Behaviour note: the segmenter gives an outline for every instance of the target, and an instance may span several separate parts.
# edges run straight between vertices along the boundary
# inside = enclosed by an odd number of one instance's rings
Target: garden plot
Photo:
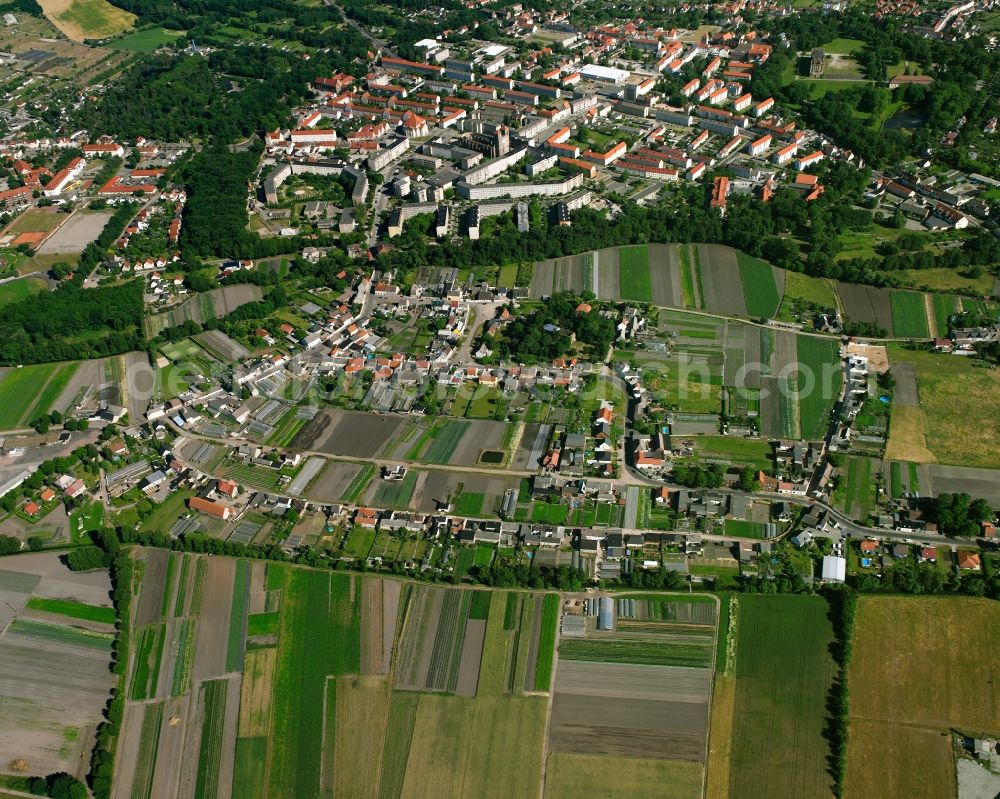
[[[797,363],[796,333],[777,329],[759,329],[762,367],[760,408],[761,418],[761,433],[767,436],[781,438],[797,438],[799,429],[798,408],[794,383]]]
[[[741,275],[737,260],[736,251],[731,248],[719,245],[700,245],[694,247],[695,259],[699,267],[705,308],[711,312],[731,316],[746,317],[748,314],[743,292]]]
[[[730,321],[725,325],[724,346],[725,361],[723,382],[725,386],[756,389],[760,388],[761,366],[760,328]]]
[[[501,445],[508,427],[508,423],[486,420],[472,420],[469,428],[461,438],[446,460],[434,460],[433,462],[457,466],[474,466],[479,463],[481,454],[485,450],[497,450],[502,449]],[[431,460],[430,456],[434,444],[428,452],[428,460]]]
[[[220,361],[224,363],[231,363],[243,360],[250,356],[250,351],[223,332],[218,330],[208,330],[193,337],[200,343],[203,348]]]
[[[849,320],[874,324],[884,329],[889,337],[894,335],[892,302],[891,298],[892,292],[887,289],[857,284],[838,282],[837,288],[845,314]]]
[[[621,297],[620,278],[620,250],[616,248],[610,248],[596,252],[598,283],[594,290],[598,297],[603,300],[619,301]]]
[[[555,259],[551,259],[534,264],[531,287],[531,298],[538,299],[564,291],[568,291],[578,294],[584,289],[583,260],[585,256],[579,255],[574,255]]]
[[[238,284],[225,286],[192,296],[175,307],[164,312],[146,317],[146,335],[152,338],[165,328],[179,325],[186,321],[204,322],[217,317],[224,317],[239,307],[247,303],[260,300],[263,295],[260,287],[250,284]]]
[[[533,469],[538,466],[545,452],[545,448],[551,431],[551,426],[546,424],[529,423],[525,427],[511,465],[512,470],[526,470]]]
[[[0,647],[0,757],[5,765],[20,758],[27,762],[32,775],[66,771],[82,777],[89,761],[94,732],[116,679],[109,669],[114,628],[107,620],[110,585],[107,572],[73,573],[61,564],[56,553],[41,553],[5,559],[6,570],[0,572],[0,597],[2,601]]]
[[[404,417],[391,415],[379,415],[360,412],[336,410],[324,410],[302,428],[292,441],[291,448],[296,449],[315,450],[334,455],[369,459],[375,457],[385,444],[393,438],[404,422]]]
[[[366,469],[363,465],[327,461],[326,467],[320,471],[311,484],[306,486],[307,496],[310,500],[322,502],[332,502],[345,501],[345,495],[357,476]]]
[[[81,253],[92,242],[98,238],[112,215],[112,211],[100,211],[96,212],[77,212],[59,227],[37,250],[40,255],[59,254],[76,254]]]
[[[680,264],[677,245],[651,244],[647,246],[649,251],[649,266],[652,288],[652,304],[663,307],[684,307],[681,287]]]

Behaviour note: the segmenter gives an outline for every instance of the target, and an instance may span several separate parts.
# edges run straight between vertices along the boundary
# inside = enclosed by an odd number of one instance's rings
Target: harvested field
[[[291,448],[296,449],[315,450],[334,455],[367,459],[375,457],[385,444],[394,437],[404,420],[401,416],[372,414],[361,412],[334,410],[324,410],[302,428],[292,441]]]
[[[1000,727],[1000,703],[995,660],[991,655],[1000,644],[1000,612],[989,600],[966,597],[861,597],[856,618],[849,679],[852,690],[846,788],[853,796],[873,785],[871,770],[876,750],[880,763],[880,797],[923,797],[954,795],[954,765],[949,730],[996,735]],[[920,757],[921,769],[912,769],[913,757]],[[934,674],[949,674],[948,680],[937,679]]]
[[[149,549],[146,554],[146,560],[142,583],[134,621],[136,626],[142,626],[160,620],[166,587],[167,570],[170,552],[159,549]]]
[[[328,462],[325,468],[307,489],[307,498],[313,501],[328,502],[350,501],[358,497],[349,497],[349,490],[360,473],[366,471],[366,467],[361,465],[346,463]]]
[[[743,292],[740,271],[735,250],[721,245],[711,245],[699,244],[694,249],[695,262],[700,270],[701,280],[704,293],[704,308],[709,311],[729,316],[746,317],[748,314]]]
[[[985,499],[992,508],[1000,508],[1000,471],[994,469],[936,465],[931,465],[923,471],[929,478],[929,486],[919,486],[923,495],[937,496],[942,493],[955,493],[964,492],[975,498]]]
[[[496,697],[470,699],[458,697],[423,694],[419,697],[413,729],[420,732],[411,739],[405,775],[400,796],[404,799],[424,799],[429,796],[463,796],[496,799],[503,797],[518,799],[537,794],[541,779],[546,707],[546,700],[534,697],[518,698]]]
[[[356,799],[378,799],[381,767],[386,734],[395,735],[395,730],[387,731],[391,694],[391,688],[387,679],[372,677],[343,677],[336,680],[336,705],[335,722],[337,730],[333,769],[333,795]]]
[[[191,297],[172,309],[158,314],[146,317],[146,333],[148,337],[154,337],[165,328],[179,325],[189,320],[201,323],[213,318],[224,317],[244,304],[259,300],[263,295],[260,288],[251,284],[239,284],[220,287]]]
[[[948,731],[906,726],[873,720],[850,719],[847,755],[848,765],[845,786],[845,796],[877,796],[881,799],[935,799],[956,795],[955,766],[951,735]],[[914,769],[913,763],[920,763],[920,769]]]
[[[830,747],[824,736],[827,694],[837,669],[828,649],[834,637],[825,600],[820,597],[741,595],[736,656],[736,707],[732,741],[730,796],[771,795],[823,797],[832,795],[833,785],[826,766]]]
[[[112,5],[106,0],[45,0],[41,5],[47,18],[69,38],[80,42],[90,39],[100,39],[116,35],[132,27],[136,19],[135,15]]]
[[[65,222],[38,248],[37,252],[42,255],[51,254],[74,254],[81,253],[89,243],[97,239],[112,216],[112,211],[87,212],[82,211],[76,213]]]
[[[649,268],[652,287],[652,301],[653,305],[681,308],[684,304],[681,288],[680,263],[677,245],[648,244],[649,258]]]
[[[996,468],[1000,439],[1000,374],[995,370],[977,368],[966,358],[944,355],[892,345],[888,350],[895,374],[901,364],[912,364],[916,371],[920,407],[904,410],[899,406],[893,409],[887,458],[920,462],[935,462],[972,467]],[[921,431],[932,457],[918,450]],[[907,452],[906,447],[913,447],[914,452]]]
[[[631,799],[698,799],[701,795],[703,769],[701,765],[690,761],[647,759],[628,757],[611,757],[596,755],[559,752],[548,755],[545,772],[544,799],[578,799],[585,796],[596,797],[619,797]]]

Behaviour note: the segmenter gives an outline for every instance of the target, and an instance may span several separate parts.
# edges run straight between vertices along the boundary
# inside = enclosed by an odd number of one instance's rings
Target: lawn
[[[501,288],[514,288],[516,284],[517,270],[517,264],[510,264],[500,267],[496,285]]]
[[[516,698],[507,696],[467,698],[424,693],[419,696],[401,797],[463,796],[484,799],[537,796],[541,782],[547,703],[543,697]]]
[[[799,334],[797,338],[797,355],[799,366],[804,372],[804,380],[800,375],[798,403],[802,438],[808,440],[821,440],[829,425],[832,408],[839,395],[842,381],[837,340]]]
[[[106,46],[112,49],[125,50],[140,53],[151,53],[163,46],[171,44],[185,35],[183,31],[174,31],[156,27],[152,27],[137,31],[107,44]]]
[[[620,248],[619,253],[620,262],[619,267],[620,293],[621,299],[648,303],[652,303],[652,286],[649,265],[648,249],[646,245],[637,245]]]
[[[180,489],[169,494],[165,501],[156,506],[153,511],[143,522],[141,528],[142,532],[167,532],[175,521],[183,515],[186,511],[187,500],[196,494],[192,489]]]
[[[920,338],[925,339],[931,337],[928,328],[926,306],[923,294],[909,291],[892,291],[891,296],[891,302],[894,336],[901,338]]]
[[[730,796],[832,796],[833,783],[826,767],[830,748],[824,736],[827,693],[838,670],[829,650],[834,637],[825,599],[814,596],[784,596],[742,595],[739,599],[736,657],[736,691],[729,790]]]
[[[725,535],[743,538],[755,538],[760,539],[764,538],[765,527],[763,523],[738,519],[726,519],[724,525]]]
[[[45,289],[46,285],[44,280],[33,278],[23,278],[6,283],[0,284],[0,306],[9,303],[22,300]]]
[[[363,559],[368,557],[376,537],[376,531],[374,530],[359,526],[355,526],[347,536],[344,541],[343,547],[345,554],[356,558]]]
[[[869,458],[852,456],[848,460],[844,494],[844,510],[847,515],[856,520],[867,522],[874,508],[876,498],[873,469],[875,462]]]
[[[781,300],[770,264],[737,250],[736,254],[748,315],[755,318],[771,319],[777,312]]]
[[[0,381],[0,429],[7,430],[17,428],[28,422],[29,411],[34,407],[44,387],[54,373],[59,368],[59,364],[49,363],[9,369],[6,374]]]
[[[631,799],[699,799],[701,795],[703,769],[701,763],[677,760],[613,757],[609,756],[554,752],[548,756],[545,775],[545,799],[578,799],[582,797],[619,797]]]
[[[71,539],[78,541],[87,533],[104,529],[104,505],[99,502],[91,502],[83,505],[69,515]],[[89,539],[85,542],[90,543]]]
[[[909,350],[894,344],[889,346],[890,363],[913,363],[917,369],[920,407],[893,407],[889,447],[893,459],[923,462],[934,460],[947,464],[993,468],[997,466],[997,453],[1000,449],[1000,371],[975,368],[968,358],[936,354],[922,350]],[[919,443],[921,431],[927,441],[923,456],[913,445]]]
[[[1000,647],[1000,606],[990,600],[965,597],[890,597],[864,596],[860,598],[855,624],[849,679],[851,693],[846,796],[923,797],[954,795],[954,769],[949,728],[971,733],[1000,734],[1000,718],[996,711],[1000,697],[1000,675],[995,655]],[[912,768],[918,757],[922,767]]]

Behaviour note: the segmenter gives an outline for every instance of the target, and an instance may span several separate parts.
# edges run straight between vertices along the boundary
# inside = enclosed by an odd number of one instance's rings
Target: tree
[[[49,775],[46,780],[48,784],[48,796],[52,799],[88,799],[88,793],[85,785],[76,778],[66,773],[58,773]]]
[[[40,551],[44,546],[45,540],[38,536],[31,536],[27,539],[27,543],[30,550],[34,552]]]
[[[957,493],[955,494],[942,494],[937,498],[936,513],[939,527],[942,533],[949,536],[972,537],[976,536],[981,531],[981,523],[992,518],[992,510],[987,502],[981,499],[972,500],[968,493]]]
[[[740,490],[748,492],[758,491],[760,488],[760,483],[757,479],[756,472],[750,467],[745,467],[741,470],[737,484]]]
[[[97,546],[84,546],[70,551],[67,557],[67,564],[70,569],[74,571],[87,571],[103,567],[104,565],[104,554]]]
[[[21,550],[21,541],[15,537],[7,535],[0,535],[0,555],[7,555],[16,553]]]

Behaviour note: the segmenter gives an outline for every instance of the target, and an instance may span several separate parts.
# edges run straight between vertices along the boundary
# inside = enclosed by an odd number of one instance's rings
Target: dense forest
[[[71,283],[64,284],[54,292],[46,292],[4,305],[0,310],[0,364],[9,365],[89,358],[121,353],[146,346],[142,331],[143,313],[143,280],[133,280],[118,286],[82,289]]]
[[[318,53],[308,60],[273,48],[246,46],[214,51],[208,58],[198,55],[159,55],[140,60],[93,104],[84,104],[78,112],[74,125],[130,140],[137,136],[172,141],[194,138],[227,143],[274,128],[286,122],[293,107],[305,98],[314,77],[350,68],[349,58],[365,51],[354,38],[353,42],[337,43],[337,51]]]

